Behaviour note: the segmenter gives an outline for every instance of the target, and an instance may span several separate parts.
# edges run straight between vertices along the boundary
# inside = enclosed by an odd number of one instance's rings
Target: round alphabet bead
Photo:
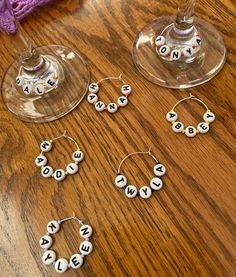
[[[196,47],[199,47],[201,44],[201,38],[198,36],[194,36],[196,37],[193,37],[192,41],[192,45]]]
[[[197,131],[198,129],[199,133],[204,134],[208,132],[209,130],[209,125],[205,122],[200,122],[197,126]]]
[[[76,269],[80,268],[83,264],[83,258],[82,256],[78,254],[73,254],[75,255],[72,255],[70,259],[70,263],[69,263],[71,268]]]
[[[96,94],[99,90],[99,86],[95,83],[91,83],[89,86],[89,92]]]
[[[177,49],[175,49],[171,51],[170,56],[170,57],[172,61],[176,61],[180,59],[181,57],[181,51]]]
[[[178,122],[174,122],[172,126],[172,130],[177,133],[181,133],[183,131],[184,127],[183,123],[176,121]]]
[[[71,163],[67,165],[66,170],[69,174],[75,174],[78,170],[78,165],[75,163]]]
[[[45,156],[41,155],[37,156],[35,160],[35,164],[39,167],[44,166],[47,164],[47,158]]]
[[[62,169],[59,169],[55,170],[55,171],[53,175],[54,179],[58,181],[61,181],[65,179],[66,175],[65,171]]]
[[[57,81],[54,77],[50,76],[46,79],[45,84],[46,86],[50,88],[52,88],[56,86]]]
[[[41,95],[44,94],[45,90],[45,88],[43,84],[39,84],[35,86],[34,90],[37,95]]]
[[[164,36],[160,35],[157,37],[156,36],[155,43],[156,46],[160,46],[164,45],[166,40]]]
[[[189,46],[188,46],[184,48],[183,48],[182,52],[183,50],[183,54],[185,57],[189,57],[193,56],[194,52],[193,48]]]
[[[128,198],[134,198],[137,194],[138,191],[136,187],[132,185],[130,185],[125,188],[125,193]]]
[[[28,95],[32,93],[33,89],[33,86],[30,84],[24,84],[22,88],[24,93],[24,94]]]
[[[169,55],[170,53],[170,47],[168,45],[164,45],[160,47],[159,52],[160,55],[165,57]]]
[[[44,166],[43,168],[42,166],[41,172],[42,176],[46,178],[48,178],[52,176],[53,175],[53,171],[52,167],[48,166]]]
[[[126,106],[128,103],[128,98],[126,96],[122,96],[118,98],[118,105],[122,107]]]
[[[39,242],[40,246],[44,249],[49,249],[51,247],[53,240],[52,242],[52,237],[48,235],[45,235],[41,237]]]
[[[153,190],[158,190],[162,188],[163,184],[162,180],[160,178],[156,177],[155,177],[150,181],[150,185]]]
[[[21,76],[17,76],[16,79],[16,84],[19,86],[23,86],[24,82],[24,78]]]
[[[204,121],[211,123],[215,120],[215,114],[213,112],[207,111],[208,112],[204,113],[203,117]]]
[[[168,112],[166,115],[166,119],[170,122],[176,121],[178,118],[178,116],[176,112],[172,111]]]
[[[109,113],[115,113],[116,112],[118,108],[116,103],[109,103],[107,107]]]
[[[162,164],[157,164],[155,165],[153,170],[155,175],[161,177],[159,176],[163,176],[166,172],[166,169],[164,165]]]
[[[74,152],[72,156],[73,160],[76,162],[81,162],[83,160],[84,156],[83,152],[79,150],[78,150]]]
[[[89,225],[82,225],[82,227],[80,229],[80,236],[83,238],[88,238],[92,235],[93,231],[91,226]]]
[[[58,232],[60,228],[60,224],[57,222],[59,221],[53,220],[49,222],[47,226],[47,230],[49,234],[54,234]]]
[[[130,85],[126,84],[124,84],[121,88],[121,90],[122,94],[127,95],[131,93],[132,91],[132,89]]]
[[[48,265],[54,263],[56,259],[56,253],[52,250],[49,250],[45,251],[42,257],[42,260],[45,265]]]
[[[49,152],[52,148],[52,143],[49,141],[43,141],[40,146],[41,151],[45,152]]]
[[[185,132],[186,136],[191,137],[192,137],[196,136],[197,132],[196,128],[192,126],[188,126],[187,128],[186,126]]]
[[[95,105],[95,109],[100,112],[104,110],[106,106],[105,106],[104,102],[100,101],[98,101]]]
[[[88,95],[87,99],[90,104],[96,103],[98,100],[98,96],[96,94],[92,93]]]
[[[93,248],[93,246],[91,242],[89,241],[83,241],[80,245],[80,252],[84,255],[88,255],[92,252]]]
[[[148,186],[144,186],[140,188],[139,193],[139,194],[142,198],[147,199],[151,196],[152,192],[150,187]]]
[[[125,186],[126,186],[127,182],[127,180],[125,176],[124,175],[120,175],[119,173],[115,179],[115,184],[116,186],[121,188]]]
[[[64,273],[68,268],[68,261],[66,260],[67,259],[61,258],[57,260],[55,264],[55,268],[56,272],[60,273]]]

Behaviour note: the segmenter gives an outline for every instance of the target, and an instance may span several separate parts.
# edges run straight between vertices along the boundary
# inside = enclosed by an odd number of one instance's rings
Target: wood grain
[[[174,90],[158,87],[144,79],[133,66],[131,55],[132,43],[137,32],[148,22],[161,15],[174,13],[178,1],[157,1],[139,0],[117,1],[101,0],[85,1],[57,1],[35,12],[22,23],[23,28],[28,32],[36,45],[49,44],[64,44],[80,51],[90,67],[93,81],[122,72],[126,81],[132,85],[133,90],[128,107],[113,115],[99,114],[85,101],[71,113],[62,119],[46,124],[28,124],[19,121],[0,104],[0,207],[0,252],[1,276],[57,276],[53,267],[45,267],[41,261],[42,252],[37,241],[45,232],[48,221],[69,216],[75,211],[79,217],[94,227],[94,250],[81,269],[68,271],[65,276],[236,276],[236,238],[235,133],[236,98],[235,93],[236,41],[235,2],[231,0],[219,1],[197,1],[197,13],[217,27],[223,34],[228,50],[227,63],[219,75],[206,84],[186,91]],[[123,191],[114,187],[115,172],[122,158],[128,153],[147,150],[150,145],[157,158],[167,167],[167,174],[164,179],[164,188],[147,201],[139,199],[130,200],[125,197]],[[33,162],[39,151],[39,144],[42,140],[60,135],[65,129],[77,140],[85,154],[85,160],[81,165],[79,174],[68,178],[62,183],[43,179]],[[166,112],[181,98],[190,92],[201,98],[216,114],[217,118],[208,134],[191,139],[173,133],[165,117]],[[148,183],[152,175],[153,160],[144,156],[127,160],[124,165],[125,173],[131,183],[141,186]],[[78,235],[79,226],[74,222],[68,222],[56,237],[54,249],[63,257],[69,258],[78,248],[81,241]],[[62,140],[57,143],[49,158],[52,166],[63,167],[69,160],[74,145]],[[195,103],[188,102],[178,107],[183,122],[196,123],[202,116],[203,108]],[[1,32],[0,58],[0,77],[13,59],[10,45]],[[114,82],[106,86],[101,94],[104,100],[117,98],[120,83]]]

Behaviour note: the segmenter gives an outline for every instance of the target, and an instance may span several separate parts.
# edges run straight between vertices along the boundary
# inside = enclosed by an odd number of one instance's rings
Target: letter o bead
[[[46,178],[48,178],[52,176],[53,172],[53,171],[52,167],[48,166],[44,166],[43,168],[42,166],[41,172],[42,176]]]
[[[168,45],[164,45],[160,47],[159,52],[160,55],[165,57],[169,55],[170,53],[170,47]]]
[[[53,175],[54,179],[57,181],[61,181],[65,179],[66,175],[65,171],[62,169],[59,169],[55,170],[55,171]]]

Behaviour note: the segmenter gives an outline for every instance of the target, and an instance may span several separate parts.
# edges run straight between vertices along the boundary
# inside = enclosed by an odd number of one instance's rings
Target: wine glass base
[[[7,108],[18,118],[24,121],[38,123],[47,122],[55,120],[65,115],[74,109],[83,99],[86,94],[90,79],[90,74],[85,62],[79,54],[70,48],[58,45],[50,45],[37,47],[36,50],[50,62],[50,71],[58,72],[58,83],[56,88],[50,90],[46,93],[42,95],[37,95],[33,93],[28,95],[24,94],[21,87],[16,85],[16,78],[21,71],[19,62],[16,60],[9,66],[3,78],[1,88],[3,101]]]
[[[146,25],[137,36],[133,45],[133,60],[135,65],[143,76],[152,82],[161,86],[180,89],[192,87],[205,83],[215,76],[222,68],[226,59],[226,48],[222,36],[214,26],[207,22],[197,17],[194,18],[194,24],[202,40],[201,50],[198,55],[193,61],[189,63],[177,61],[167,61],[161,58],[157,53],[155,47],[155,38],[161,33],[164,28],[174,22],[174,17],[163,16]]]

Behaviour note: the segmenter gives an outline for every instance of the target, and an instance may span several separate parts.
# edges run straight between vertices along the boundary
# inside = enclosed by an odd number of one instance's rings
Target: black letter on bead
[[[89,95],[90,100],[92,100],[97,96],[94,95]]]
[[[206,114],[207,116],[207,118],[214,117],[214,116],[208,113]]]
[[[125,85],[122,87],[123,91],[129,91],[130,87],[129,85]]]
[[[74,153],[74,158],[80,158],[82,154],[80,153]]]
[[[185,51],[189,53],[189,55],[193,55],[192,54],[191,50],[193,49],[189,48]]]
[[[147,188],[143,188],[142,190],[145,194],[146,196],[147,194]]]
[[[42,246],[46,244],[50,242],[46,239],[44,238],[43,238],[42,239],[41,247]]]
[[[201,39],[196,39],[196,41],[198,45],[198,47],[201,43]]]
[[[125,97],[120,97],[120,100],[123,104],[125,102],[127,98]]]
[[[50,172],[50,170],[47,166],[43,171],[43,174],[46,175]]]
[[[47,150],[47,147],[51,145],[46,141],[42,143],[41,146],[43,149]]]
[[[21,83],[20,82],[20,78],[17,78],[16,81],[17,84]]]
[[[176,116],[175,114],[170,112],[169,114],[171,119],[172,118]]]
[[[25,92],[29,93],[29,89],[27,85],[24,90],[24,92]]]
[[[207,126],[205,126],[205,123],[201,123],[200,126],[203,130],[207,130]]]
[[[62,267],[61,269],[60,266],[61,262],[58,262],[58,266],[57,267],[58,271],[62,271]]]
[[[53,86],[55,85],[55,81],[54,81],[50,79],[48,79],[47,82],[48,85]]]
[[[90,84],[89,88],[92,89],[96,90],[95,89],[97,88],[97,84]]]
[[[182,127],[181,123],[177,123],[175,126],[176,129],[180,129]]]
[[[90,246],[86,246],[83,244],[82,243],[81,249],[82,251],[89,252],[90,248]]]
[[[44,92],[42,91],[37,87],[36,89],[39,95],[40,94]]]
[[[131,195],[133,195],[135,192],[135,190],[129,187],[127,189],[127,193]]]
[[[86,228],[81,228],[82,234],[83,236],[89,234],[89,230],[88,227],[84,227]]]
[[[48,228],[51,228],[51,232],[55,231],[53,230],[56,229],[56,227],[53,223],[53,221],[49,226],[48,224]]]
[[[57,171],[56,172],[56,177],[59,178],[62,176],[62,172],[59,170]]]
[[[167,51],[167,47],[165,46],[163,47],[162,47],[160,51],[161,51],[162,55],[163,54]]]
[[[156,170],[157,171],[163,172],[163,166],[159,166],[161,167],[157,167]]]
[[[96,105],[97,107],[102,108],[103,107],[103,103],[99,102],[97,102]]]
[[[44,261],[48,261],[47,260],[52,258],[52,255],[51,257],[49,252],[47,256],[44,260]]]
[[[178,59],[179,57],[179,52],[173,52],[173,58],[174,58]]]
[[[194,129],[193,128],[189,128],[188,130],[190,134],[194,133]]]
[[[74,265],[75,267],[79,265],[80,263],[75,256],[74,258],[73,256],[73,260],[72,258],[71,261]]]

